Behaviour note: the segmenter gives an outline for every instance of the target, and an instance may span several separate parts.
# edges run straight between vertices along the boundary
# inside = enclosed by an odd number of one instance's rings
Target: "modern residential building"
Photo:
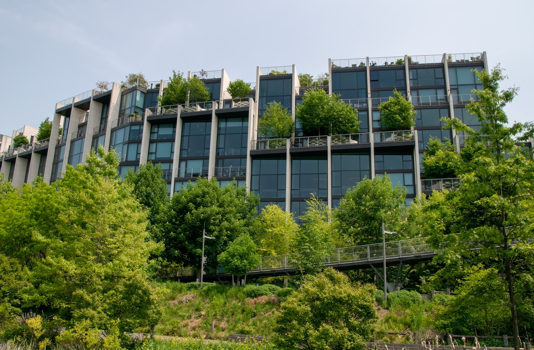
[[[112,147],[121,155],[120,171],[121,176],[147,162],[161,163],[170,194],[180,190],[182,185],[199,177],[216,178],[222,185],[234,180],[261,196],[261,207],[273,202],[298,216],[305,210],[305,202],[312,194],[335,207],[347,190],[363,179],[389,174],[394,185],[399,183],[407,188],[409,202],[419,193],[446,186],[454,186],[454,180],[427,180],[422,176],[421,157],[430,138],[435,137],[453,142],[459,150],[462,145],[462,135],[456,135],[450,130],[442,130],[441,117],[457,118],[473,128],[477,128],[477,120],[466,111],[465,106],[475,96],[470,92],[481,86],[471,69],[488,69],[486,52],[478,53],[348,59],[328,59],[328,86],[320,86],[331,94],[340,94],[344,101],[357,109],[361,124],[359,133],[346,135],[308,136],[297,126],[297,132],[289,139],[263,139],[257,134],[258,120],[269,102],[280,102],[295,117],[296,106],[301,103],[307,87],[301,87],[296,66],[257,68],[253,91],[248,98],[237,100],[231,98],[227,90],[230,79],[226,70],[190,73],[202,79],[211,93],[211,101],[170,106],[158,106],[158,97],[163,95],[168,81],[149,82],[148,88],[135,87],[123,90],[116,82],[106,87],[88,91],[55,104],[52,132],[49,140],[31,142],[32,146],[2,153],[0,168],[16,186],[33,181],[39,174],[48,183],[55,181],[66,169],[67,164],[74,166],[84,162],[91,150],[103,145],[107,151]],[[404,94],[417,110],[416,126],[412,130],[394,131],[381,131],[378,105],[392,97],[394,89]]]

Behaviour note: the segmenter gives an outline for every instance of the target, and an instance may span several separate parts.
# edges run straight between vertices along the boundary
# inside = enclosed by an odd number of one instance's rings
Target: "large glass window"
[[[210,100],[213,101],[219,100],[220,96],[220,82],[214,82],[210,83],[205,83],[206,88],[209,90],[210,94]]]
[[[426,150],[426,147],[431,138],[437,138],[444,142],[448,140],[450,141],[451,139],[450,130],[418,130],[417,132],[418,134],[419,150],[422,151]]]
[[[69,117],[65,117],[64,120],[64,124],[62,129],[62,133],[60,139],[60,143],[62,144],[66,142],[69,130],[70,119]]]
[[[216,167],[214,175],[216,177],[242,177],[246,176],[246,158],[229,158],[227,159],[217,159],[216,163]]]
[[[428,105],[447,104],[447,97],[444,89],[421,89],[417,90],[411,90],[413,105]]]
[[[453,68],[449,68],[449,74],[451,94],[453,95],[453,103],[465,103],[470,101],[471,97],[476,97],[470,92],[476,88],[476,90],[483,89],[483,86],[476,75],[471,69],[477,68],[479,70],[483,69],[480,67],[455,67]]]
[[[151,142],[149,146],[148,155],[148,160],[173,160],[174,156],[174,142]]]
[[[342,99],[367,99],[367,94],[366,75],[365,71],[360,71],[358,72],[340,72],[332,73],[332,92],[337,94],[341,94]]]
[[[377,177],[382,177],[385,175],[389,176],[391,181],[392,187],[393,188],[398,184],[402,185],[401,186],[406,188],[407,192],[408,195],[412,195],[415,193],[414,190],[414,174],[412,173],[390,173],[386,174],[376,174]]]
[[[328,196],[327,174],[328,168],[326,155],[321,157],[294,157],[292,160],[292,169],[291,194],[292,198],[309,198],[313,195],[316,197],[320,197],[324,198]]]
[[[264,79],[260,81],[259,104],[259,110],[260,116],[264,112],[267,104],[271,102],[278,102],[280,103],[291,112],[291,91],[292,81],[291,77],[286,79]]]
[[[225,156],[234,155],[246,155],[247,153],[248,118],[232,118],[224,119],[220,118],[218,122],[218,132],[217,151],[217,155]]]
[[[84,147],[85,139],[80,139],[71,143],[70,151],[70,155],[68,160],[68,164],[73,165],[71,166],[75,167],[80,163],[81,163]]]
[[[182,138],[180,148],[180,157],[210,156],[209,155],[211,132],[211,121],[183,121]]]
[[[303,201],[292,201],[291,204],[291,213],[292,213],[296,223],[300,225],[302,225],[304,221],[300,218],[304,215],[308,208],[308,206],[307,202]]]
[[[41,154],[39,162],[38,172],[38,176],[42,176],[43,178],[46,165],[47,155],[43,154]]]
[[[286,159],[280,158],[268,158],[264,159],[252,159],[252,167],[251,190],[255,192],[262,198],[285,198],[286,194]]]
[[[378,107],[379,104],[388,101],[390,97],[394,97],[394,91],[375,91],[371,93],[372,99],[373,97],[372,103],[373,107]],[[405,90],[398,90],[399,93],[404,96],[406,95]]]
[[[260,201],[260,202],[257,209],[259,215],[260,213],[261,215],[262,210],[266,208],[269,205],[278,205],[284,212],[285,210],[285,201]]]
[[[187,188],[189,183],[191,183],[191,185],[195,185],[197,181],[193,180],[189,180],[187,181],[175,181],[174,186],[174,192],[181,192],[179,191],[183,188],[181,187]]]
[[[100,118],[99,127],[100,125],[99,133],[101,132],[105,132],[104,124],[105,125],[106,125],[108,120],[109,112],[109,103],[107,103],[102,105],[102,109]]]
[[[111,137],[111,147],[115,149],[120,156],[121,162],[128,161],[137,161],[140,159],[141,143],[137,142],[129,142],[132,141],[137,141],[142,139],[143,125],[132,125],[113,131]],[[102,140],[94,138],[93,141],[93,147],[98,147],[98,142],[105,142],[102,136]]]
[[[370,178],[370,155],[367,153],[332,153],[332,196],[338,196],[345,195],[346,191],[354,186],[365,178],[365,177]]]
[[[65,150],[65,145],[59,147],[58,148],[57,146],[54,152],[54,157],[51,175],[51,182],[55,181],[58,178],[63,167],[63,162]]]
[[[466,125],[473,129],[473,130],[477,131],[479,130],[481,126],[476,116],[468,112],[468,110],[464,108],[454,108],[454,117],[460,120]]]
[[[405,73],[403,69],[398,69],[396,70],[374,70],[370,71],[370,80],[371,88],[406,88],[405,79]]]
[[[409,170],[413,170],[413,163],[412,158],[413,158],[411,154],[375,154],[375,168],[377,171],[386,170],[401,170],[405,169]]]
[[[150,139],[152,140],[156,140],[169,139],[173,140],[175,139],[176,131],[176,125],[174,124],[161,124],[157,125],[152,125],[151,130]]]
[[[421,86],[431,86],[444,85],[444,79],[443,68],[428,68],[426,69],[410,69],[409,73],[410,77],[410,86],[416,87]]]
[[[194,160],[181,160],[178,172],[177,177],[182,178],[186,178],[190,177],[194,178],[201,177],[208,177],[209,161],[208,159],[198,159]]]
[[[131,170],[135,172],[138,172],[139,170],[139,166],[129,165],[122,165],[124,166],[120,166],[119,165],[118,170],[119,175],[123,181],[125,177],[128,173],[130,169]]]
[[[134,114],[138,115],[142,117],[144,114],[144,107],[145,93],[141,91],[135,90],[121,96],[121,102],[120,106],[119,117],[129,116],[130,114]]]
[[[416,127],[439,127],[444,125],[445,123],[439,120],[443,117],[449,118],[449,112],[447,108],[442,108],[440,109],[428,109],[416,110]]]
[[[150,93],[146,93],[144,99],[144,108],[156,107],[158,106],[158,102],[159,92],[154,92]]]
[[[102,136],[94,137],[92,141],[92,146],[91,146],[94,151],[97,152],[99,147],[100,146],[104,147],[105,139],[105,135],[100,135]]]

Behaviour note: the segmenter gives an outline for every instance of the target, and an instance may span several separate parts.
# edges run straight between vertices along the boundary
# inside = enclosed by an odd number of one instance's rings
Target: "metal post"
[[[387,302],[387,281],[386,262],[386,258],[385,239],[385,227],[384,222],[382,222],[382,226],[383,244],[383,267],[384,287],[384,301]]]
[[[204,251],[205,233],[205,222],[204,225],[202,237],[202,248],[201,263],[201,267],[200,284],[200,289],[202,289],[203,281],[203,275],[204,257]]]

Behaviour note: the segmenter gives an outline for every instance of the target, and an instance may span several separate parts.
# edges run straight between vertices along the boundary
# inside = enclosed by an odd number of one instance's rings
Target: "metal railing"
[[[350,105],[354,108],[356,109],[363,108],[367,108],[368,106],[369,100],[366,98],[359,98],[357,99],[342,99],[342,101]]]
[[[441,105],[446,105],[448,104],[448,100],[447,95],[440,95],[418,96],[413,96],[412,94],[412,104],[415,106]]]
[[[394,131],[374,132],[374,142],[377,143],[395,142],[410,141],[414,141],[414,133],[410,130],[405,130],[401,131]]]
[[[471,103],[471,99],[475,100],[473,101],[478,101],[478,96],[475,94],[454,94],[456,95],[452,95],[453,100],[453,104],[459,104],[463,105]]]
[[[159,89],[159,87],[161,83],[161,81],[157,80],[159,81],[149,81],[147,82],[148,86],[148,89]]]
[[[146,109],[146,114],[147,116],[168,115],[173,114],[177,114],[178,110],[178,105],[168,105],[166,106],[154,107],[150,107]]]
[[[409,65],[430,64],[436,64],[443,63],[443,54],[434,54],[432,55],[412,55],[408,56],[408,61]]]
[[[72,105],[73,98],[71,97],[72,98],[68,98],[57,103],[59,105],[58,109],[64,107],[71,105]]]
[[[6,151],[5,156],[6,157],[10,157],[18,154],[18,152],[19,148],[13,149],[13,148]]]
[[[386,97],[377,97],[371,98],[372,102],[372,106],[375,107],[379,106],[381,104],[390,100],[390,98],[394,98],[393,96],[390,96]],[[409,100],[409,97],[405,95],[402,96],[407,100]]]
[[[143,121],[143,118],[139,116],[133,117],[135,116],[124,116],[126,117],[121,117],[117,119],[111,121],[111,128],[113,128],[127,124],[133,122],[138,122]]]
[[[167,181],[171,181],[172,179],[172,169],[163,169],[162,172],[163,173],[162,178]]]
[[[456,54],[447,54],[447,59],[449,62],[456,63],[482,62],[482,53],[458,53]]]
[[[28,145],[23,145],[18,148],[17,153],[18,154],[19,154],[30,151],[33,149],[33,144],[26,144]]]
[[[193,72],[191,73],[193,77],[198,77],[196,78],[204,80],[211,79],[217,79],[221,78],[221,70],[217,70],[207,71],[202,70],[198,72]]]
[[[260,67],[260,75],[277,75],[288,74],[292,74],[292,67],[291,65],[289,66],[284,66],[264,67]]]
[[[108,91],[112,90],[113,86],[113,82],[103,82],[108,84],[104,85],[106,86],[102,86],[97,89],[94,90],[93,95],[94,96],[104,93]]]
[[[350,59],[332,59],[332,67],[333,69],[338,68],[350,68],[365,67],[366,65],[366,58],[352,58]]]
[[[74,97],[75,100],[83,100],[89,98],[93,96],[93,89],[92,89],[85,92],[79,94],[75,96]]]
[[[193,167],[189,168],[178,168],[176,174],[176,178],[189,178],[208,177],[209,169],[208,167]]]
[[[365,144],[370,143],[369,134],[370,133],[357,133],[353,134],[348,134],[332,135],[331,138],[331,145],[334,146],[340,145],[361,144]]]
[[[79,124],[80,124],[84,123],[88,121],[88,112],[85,113],[85,114],[81,116],[79,120]]]
[[[71,134],[71,139],[82,138],[80,137],[85,137],[86,133],[86,129],[85,127],[81,129],[79,129]]]
[[[320,89],[325,90],[328,94],[329,90],[329,86],[327,85],[312,85],[310,86],[302,86],[298,88],[298,95],[304,95],[307,90],[316,89]]]
[[[41,148],[49,145],[50,141],[49,137],[48,139],[40,140],[35,142],[34,144],[34,148]]]
[[[251,143],[251,149],[254,150],[263,150],[278,149],[282,149],[286,148],[286,145],[288,141],[288,139],[266,139],[262,140],[252,140]]]
[[[94,128],[93,131],[93,135],[97,135],[98,134],[103,133],[105,132],[107,127],[107,123],[102,124],[104,125],[100,125]]]
[[[215,167],[214,170],[213,176],[218,177],[242,177],[246,176],[246,166],[233,166],[235,167],[229,166],[231,167]]]
[[[445,178],[441,179],[421,179],[421,188],[423,192],[430,192],[435,190],[437,191],[441,191],[445,189],[451,190],[455,190],[459,188],[460,184],[460,178]]]
[[[218,103],[215,101],[204,101],[202,102],[192,102],[185,104],[182,105],[184,114],[185,113],[195,112],[202,111],[207,111],[218,108]]]
[[[317,147],[323,146],[327,146],[327,136],[310,136],[308,137],[295,137],[292,143],[291,147],[296,148]]]
[[[223,100],[218,103],[218,108],[228,109],[233,108],[241,108],[248,107],[250,103],[248,98],[242,98],[240,99],[229,99]]]
[[[389,57],[379,57],[369,58],[369,65],[372,66],[387,66],[404,65],[404,56],[393,56]]]

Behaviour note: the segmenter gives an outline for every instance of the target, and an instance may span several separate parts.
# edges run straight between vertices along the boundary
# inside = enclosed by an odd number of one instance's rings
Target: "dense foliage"
[[[254,227],[253,238],[258,247],[258,250],[262,256],[267,256],[288,254],[293,251],[293,241],[299,228],[294,219],[293,214],[282,210],[278,205],[267,205],[262,211],[255,221]]]
[[[127,75],[125,81],[121,81],[121,85],[123,88],[127,88],[138,87],[143,89],[147,89],[149,86],[147,81],[144,75],[140,72],[141,73],[131,73]]]
[[[292,118],[291,114],[289,114],[287,108],[283,107],[281,103],[277,102],[271,102],[266,105],[266,109],[262,116],[258,121],[258,131],[262,136],[272,138],[272,137],[281,138],[289,137],[294,132],[295,124]]]
[[[19,135],[13,138],[13,147],[16,148],[20,147],[24,145],[28,145],[29,143],[29,141],[26,136],[22,135]]]
[[[164,91],[163,96],[159,97],[160,104],[163,106],[182,104],[188,102],[206,101],[211,99],[211,95],[208,89],[203,82],[199,78],[195,76],[188,78],[184,78],[181,72],[175,72],[173,69],[173,75],[169,79],[167,86]]]
[[[52,127],[52,123],[49,119],[48,116],[44,121],[40,123],[36,137],[37,141],[45,140],[50,138]]]
[[[227,90],[231,97],[235,99],[239,98],[243,98],[247,97],[250,93],[251,92],[251,88],[249,83],[245,83],[242,79],[238,79],[234,81],[229,83]]]
[[[226,273],[229,273],[238,277],[245,276],[246,281],[246,275],[260,264],[261,258],[257,252],[257,248],[252,239],[248,234],[243,234],[238,237],[228,245],[227,249],[218,256],[218,260],[224,268]]]
[[[412,103],[405,98],[405,97],[395,90],[394,93],[394,97],[390,97],[388,101],[382,103],[377,107],[380,112],[380,123],[383,130],[408,130],[415,125],[416,112],[413,107]]]

